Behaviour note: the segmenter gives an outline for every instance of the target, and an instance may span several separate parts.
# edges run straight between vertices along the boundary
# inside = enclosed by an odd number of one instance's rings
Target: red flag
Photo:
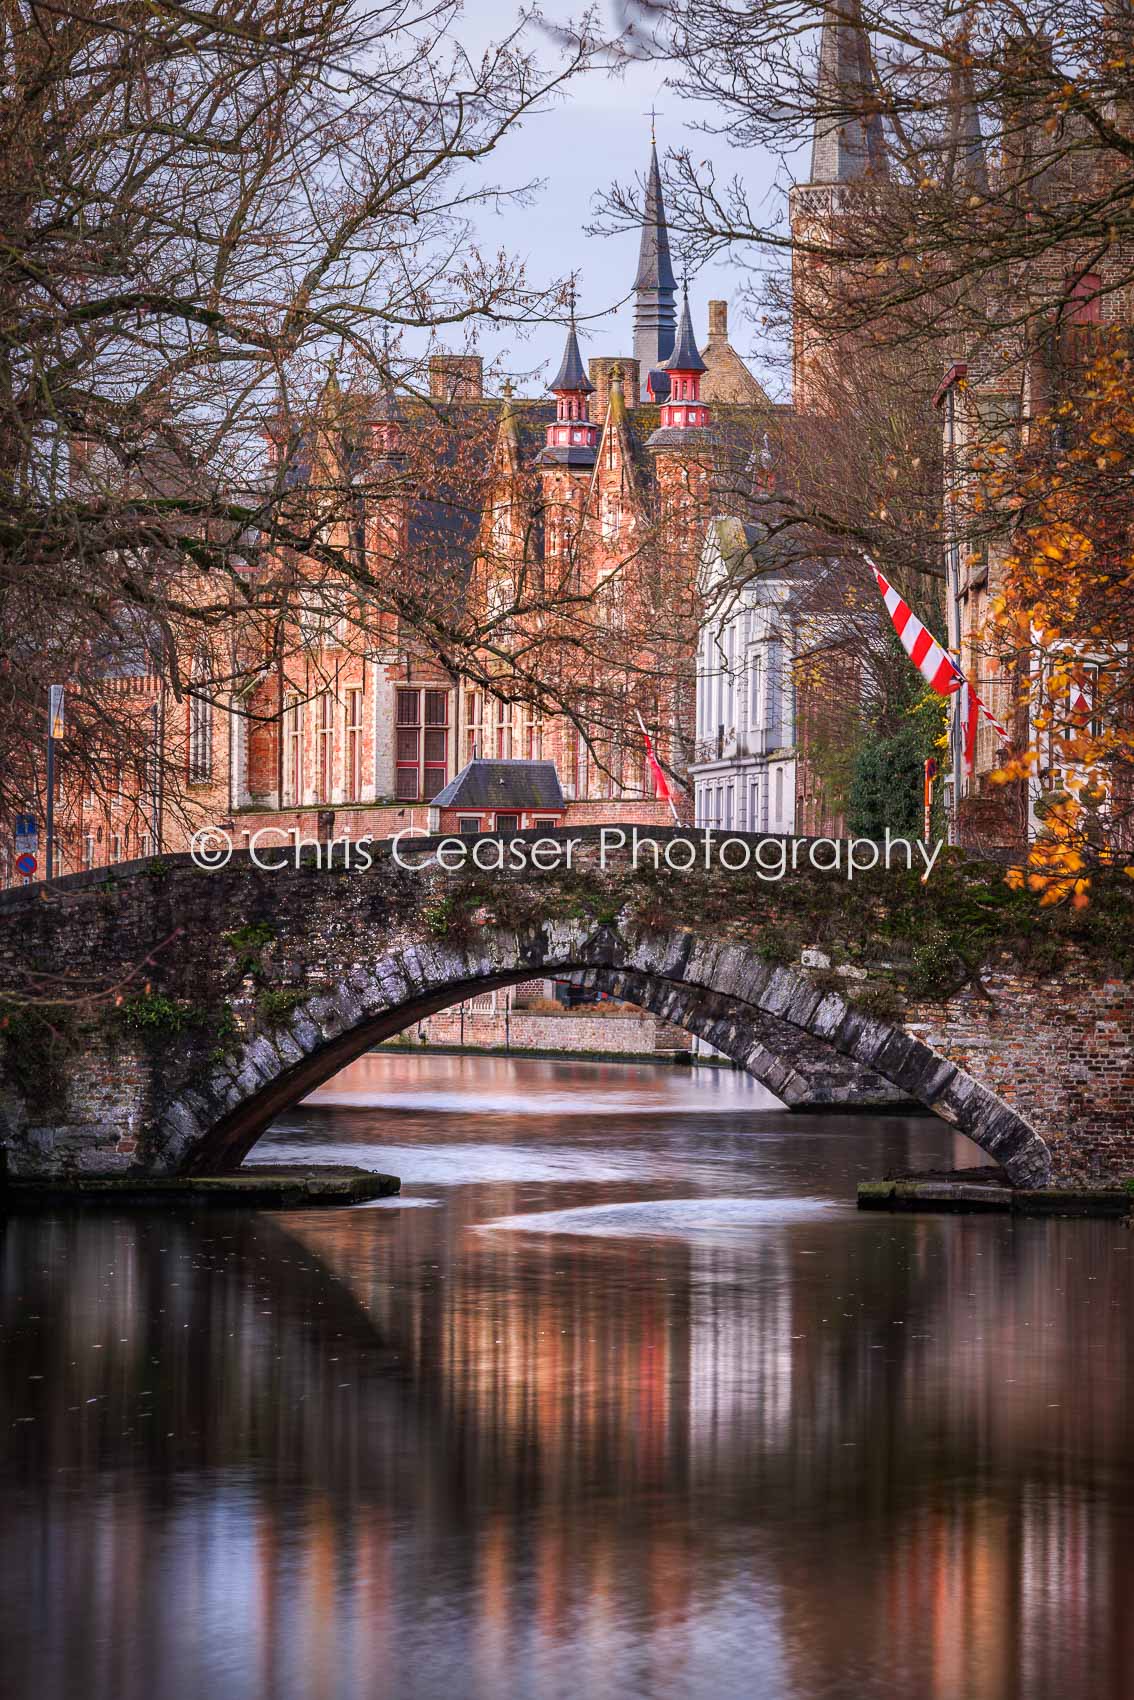
[[[963,747],[965,770],[971,773],[973,769],[978,721],[978,700],[971,686],[965,683],[965,711]]]
[[[647,761],[654,781],[655,789],[655,796],[668,802],[672,802],[672,795],[664,772],[654,753],[648,734],[645,734],[645,740]]]
[[[673,815],[675,822],[679,820],[676,804],[665,774],[658,760],[640,713],[636,711],[645,744],[646,758],[654,782],[656,798],[666,801]]]

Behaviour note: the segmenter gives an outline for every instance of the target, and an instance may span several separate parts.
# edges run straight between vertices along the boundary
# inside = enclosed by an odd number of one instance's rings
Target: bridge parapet
[[[749,868],[633,866],[627,852],[606,856],[600,829],[514,835],[518,843],[576,841],[570,860],[523,870],[400,866],[389,847],[373,847],[370,868],[320,867],[314,851],[270,872],[241,855],[209,872],[179,856],[0,897],[0,967],[8,1011],[0,1092],[1,1135],[14,1173],[63,1174],[70,1170],[167,1173],[225,1168],[239,1162],[271,1117],[375,1042],[476,991],[549,974],[578,974],[706,1037],[789,1101],[803,1094],[807,1061],[828,1056],[873,1074],[945,1117],[1029,1185],[1042,1178],[1134,1174],[1130,1108],[1134,1069],[1134,989],[1096,937],[1123,915],[1121,894],[1100,896],[1094,919],[1040,915],[988,867],[938,866],[925,884],[916,871],[808,872],[793,881],[767,879],[751,861],[759,846],[785,841],[715,834],[708,845],[749,845]],[[656,843],[704,845],[704,835],[641,829]]]

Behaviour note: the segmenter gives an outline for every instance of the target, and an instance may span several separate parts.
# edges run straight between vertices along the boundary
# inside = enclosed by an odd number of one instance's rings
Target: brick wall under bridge
[[[523,875],[404,869],[381,847],[369,869],[318,868],[310,851],[302,865],[262,872],[242,854],[210,872],[179,856],[0,895],[0,980],[9,1008],[0,1078],[0,1134],[12,1174],[63,1175],[70,1171],[172,1173],[220,1170],[237,1165],[272,1118],[374,1043],[477,991],[546,976],[574,976],[699,1035],[747,1068],[788,1104],[814,1102],[816,1069],[834,1059],[831,1081],[850,1071],[913,1098],[971,1137],[1022,1185],[1057,1177],[1134,1174],[1134,1138],[1129,1107],[1134,1076],[1134,987],[1082,958],[1055,976],[1002,958],[986,967],[979,986],[883,1016],[855,1003],[856,984],[782,958],[785,914],[827,938],[835,915],[843,933],[896,903],[896,874],[788,890],[715,867],[688,879],[635,873],[616,855],[600,870],[597,831],[575,832],[573,865]]]

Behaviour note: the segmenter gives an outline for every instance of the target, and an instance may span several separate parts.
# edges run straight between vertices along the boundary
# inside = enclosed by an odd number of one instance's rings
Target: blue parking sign
[[[18,852],[34,852],[38,846],[38,830],[36,816],[28,814],[20,814],[15,817],[15,835],[16,848]]]

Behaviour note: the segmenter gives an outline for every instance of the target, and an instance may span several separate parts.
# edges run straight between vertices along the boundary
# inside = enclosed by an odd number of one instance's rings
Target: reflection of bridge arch
[[[357,965],[337,992],[310,996],[269,1036],[259,1035],[164,1108],[151,1155],[160,1169],[205,1172],[237,1165],[272,1119],[374,1044],[476,992],[548,975],[581,974],[598,989],[611,991],[700,1036],[740,1063],[786,1101],[806,1086],[790,1061],[795,1049],[822,1045],[871,1070],[949,1122],[1000,1162],[1014,1181],[1034,1184],[1047,1178],[1051,1159],[1044,1143],[1022,1117],[963,1070],[899,1027],[866,1017],[835,993],[821,991],[802,972],[767,965],[750,946],[709,942],[684,929],[621,937],[611,927],[556,921],[510,932],[481,930],[468,945],[420,938],[370,956],[358,940]]]

